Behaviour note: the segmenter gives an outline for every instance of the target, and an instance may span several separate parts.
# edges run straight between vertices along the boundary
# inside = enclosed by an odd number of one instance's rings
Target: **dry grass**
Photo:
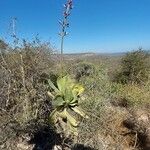
[[[0,133],[1,131],[0,139],[0,143],[3,147],[4,150],[8,149],[9,145],[11,145],[27,133],[28,135],[33,141],[31,149],[39,147],[43,149],[43,145],[51,149],[55,144],[64,145],[71,147],[76,143],[78,144],[71,149],[87,148],[92,150],[96,149],[101,150],[136,150],[147,145],[149,141],[143,145],[140,141],[141,135],[148,135],[148,127],[147,123],[143,124],[138,119],[144,119],[149,121],[149,118],[145,118],[149,115],[150,84],[149,80],[146,84],[139,85],[135,84],[128,84],[124,85],[112,82],[112,75],[118,65],[119,67],[120,58],[102,58],[98,56],[86,57],[80,60],[74,59],[72,60],[65,58],[64,67],[64,73],[69,73],[75,78],[77,73],[80,73],[80,77],[78,81],[85,86],[85,92],[81,104],[84,110],[86,111],[90,118],[87,120],[82,120],[79,129],[79,136],[75,139],[64,139],[50,128],[48,118],[52,108],[51,101],[46,95],[47,91],[46,78],[56,79],[56,74],[51,74],[53,71],[59,75],[60,72],[59,55],[53,55],[53,49],[46,44],[40,44],[35,42],[31,43],[25,42],[23,47],[13,50],[5,45],[5,50],[1,52],[0,61],[0,83],[1,87],[0,94]],[[143,118],[143,114],[139,116],[139,109],[145,110]],[[133,124],[132,128],[129,128],[126,123]],[[115,69],[111,67],[115,65]],[[87,65],[89,69],[86,69]]]
[[[49,74],[53,65],[53,61],[52,60],[51,55],[53,51],[47,44],[29,43],[25,42],[22,48],[12,49],[8,47],[5,51],[1,52],[0,59],[0,83],[1,87],[0,94],[0,117],[1,121],[0,123],[1,133],[0,140],[2,143],[10,138],[16,137],[17,130],[20,130],[26,127],[26,125],[30,123],[30,121],[34,120],[45,121],[48,117],[51,110],[51,103],[48,99],[46,94],[47,88],[42,77],[43,74]]]

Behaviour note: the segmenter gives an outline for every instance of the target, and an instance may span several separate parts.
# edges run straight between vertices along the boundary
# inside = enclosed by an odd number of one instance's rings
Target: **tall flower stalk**
[[[59,23],[61,26],[61,32],[59,34],[61,38],[61,68],[62,70],[61,71],[63,72],[63,58],[64,44],[64,38],[68,33],[67,34],[66,30],[69,26],[68,17],[70,16],[72,8],[73,8],[73,0],[67,0],[66,4],[64,4],[63,18],[61,22],[60,20]]]
[[[81,95],[84,91],[84,87],[81,85],[77,83],[73,79],[68,76],[70,75],[63,76],[63,50],[64,38],[67,34],[66,29],[67,28],[69,27],[68,18],[71,12],[72,6],[72,0],[67,0],[66,4],[64,5],[63,20],[59,22],[62,28],[62,30],[60,34],[61,38],[61,66],[62,72],[61,77],[58,78],[56,82],[57,86],[49,79],[48,81],[49,87],[51,90],[48,91],[48,96],[53,100],[52,103],[53,107],[54,105],[54,110],[52,111],[50,115],[50,119],[51,123],[55,125],[57,128],[57,126],[62,128],[64,133],[65,135],[65,132],[67,136],[72,133],[77,136],[78,134],[77,128],[79,125],[80,121],[76,119],[76,115],[73,114],[77,114],[80,116],[84,118],[88,118],[88,116],[83,112],[79,106],[79,100],[81,100]]]

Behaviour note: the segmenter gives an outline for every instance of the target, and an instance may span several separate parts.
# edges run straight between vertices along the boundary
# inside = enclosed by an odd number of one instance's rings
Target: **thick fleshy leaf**
[[[55,107],[63,106],[65,103],[65,102],[61,96],[57,96],[53,101],[52,103],[54,106]]]
[[[54,124],[57,122],[57,109],[56,109],[52,111],[50,115],[50,121],[53,125]]]
[[[76,106],[74,107],[71,108],[71,109],[84,118],[88,118],[86,119],[90,118],[81,110],[82,109]]]
[[[78,136],[78,132],[77,127],[72,126],[69,121],[68,123],[67,121],[67,125],[71,132],[76,136]]]
[[[65,93],[66,87],[66,82],[67,80],[66,75],[65,77],[59,78],[57,80],[57,84],[58,88],[61,92],[63,95]]]
[[[68,120],[69,122],[73,127],[77,127],[78,125],[78,123],[75,118],[70,115],[65,108],[65,113],[67,118],[67,122]]]
[[[64,110],[60,112],[58,112],[60,118],[61,117],[63,119],[67,119],[66,113],[64,108]]]
[[[49,78],[48,82],[49,86],[56,92],[58,93],[59,91],[56,87]]]
[[[70,106],[74,106],[78,105],[78,100],[79,99],[75,98],[69,103]]]
[[[68,105],[72,107],[74,107],[78,105],[75,103],[71,104]]]
[[[58,78],[57,83],[59,89],[64,95],[66,91],[66,89],[70,89],[74,86],[74,82],[69,76],[65,76],[61,78]]]
[[[65,94],[64,97],[65,101],[69,104],[74,98],[72,91],[72,89],[70,88],[66,88]]]
[[[78,105],[78,99],[77,95],[74,95],[74,97],[69,104],[70,106],[74,106]]]
[[[54,99],[55,97],[52,93],[48,91],[47,93],[50,98]]]

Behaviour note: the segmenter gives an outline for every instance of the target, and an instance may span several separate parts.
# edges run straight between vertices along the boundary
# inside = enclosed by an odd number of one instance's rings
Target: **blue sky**
[[[142,47],[145,49],[150,49],[150,0],[74,0],[74,8],[71,15],[69,20],[70,24],[69,33],[65,40],[65,44],[64,48],[66,53],[71,52],[99,52],[103,53],[128,51]],[[10,30],[9,26],[11,17],[15,16],[18,18],[18,22],[17,29],[19,38],[25,38],[29,40],[38,34],[41,39],[50,41],[58,50],[60,46],[60,39],[58,35],[60,28],[58,22],[58,20],[62,18],[62,14],[63,6],[65,0],[0,0],[0,36],[9,39]]]

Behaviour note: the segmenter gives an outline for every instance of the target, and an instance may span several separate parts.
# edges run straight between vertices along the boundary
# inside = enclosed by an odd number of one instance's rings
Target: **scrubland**
[[[36,40],[32,42],[28,42],[24,41],[22,45],[15,48],[13,48],[8,44],[1,40],[0,45],[1,52],[0,55],[0,149],[5,150],[49,150],[53,149],[94,150],[150,150],[150,58],[149,53],[141,50],[136,51],[119,56],[101,56],[100,54],[84,55],[80,58],[80,54],[74,57],[74,55],[63,55],[63,64],[60,61],[60,56],[51,45]],[[49,89],[47,82],[48,78],[55,83],[61,72],[60,72],[62,65],[63,65],[63,75],[68,74],[79,83],[83,85],[85,89],[80,104],[89,117],[88,119],[78,118],[80,122],[78,129],[78,137],[68,136],[67,138],[64,133],[57,132],[56,128],[52,127],[49,120],[49,116],[53,109],[52,99],[48,97],[47,92]]]

